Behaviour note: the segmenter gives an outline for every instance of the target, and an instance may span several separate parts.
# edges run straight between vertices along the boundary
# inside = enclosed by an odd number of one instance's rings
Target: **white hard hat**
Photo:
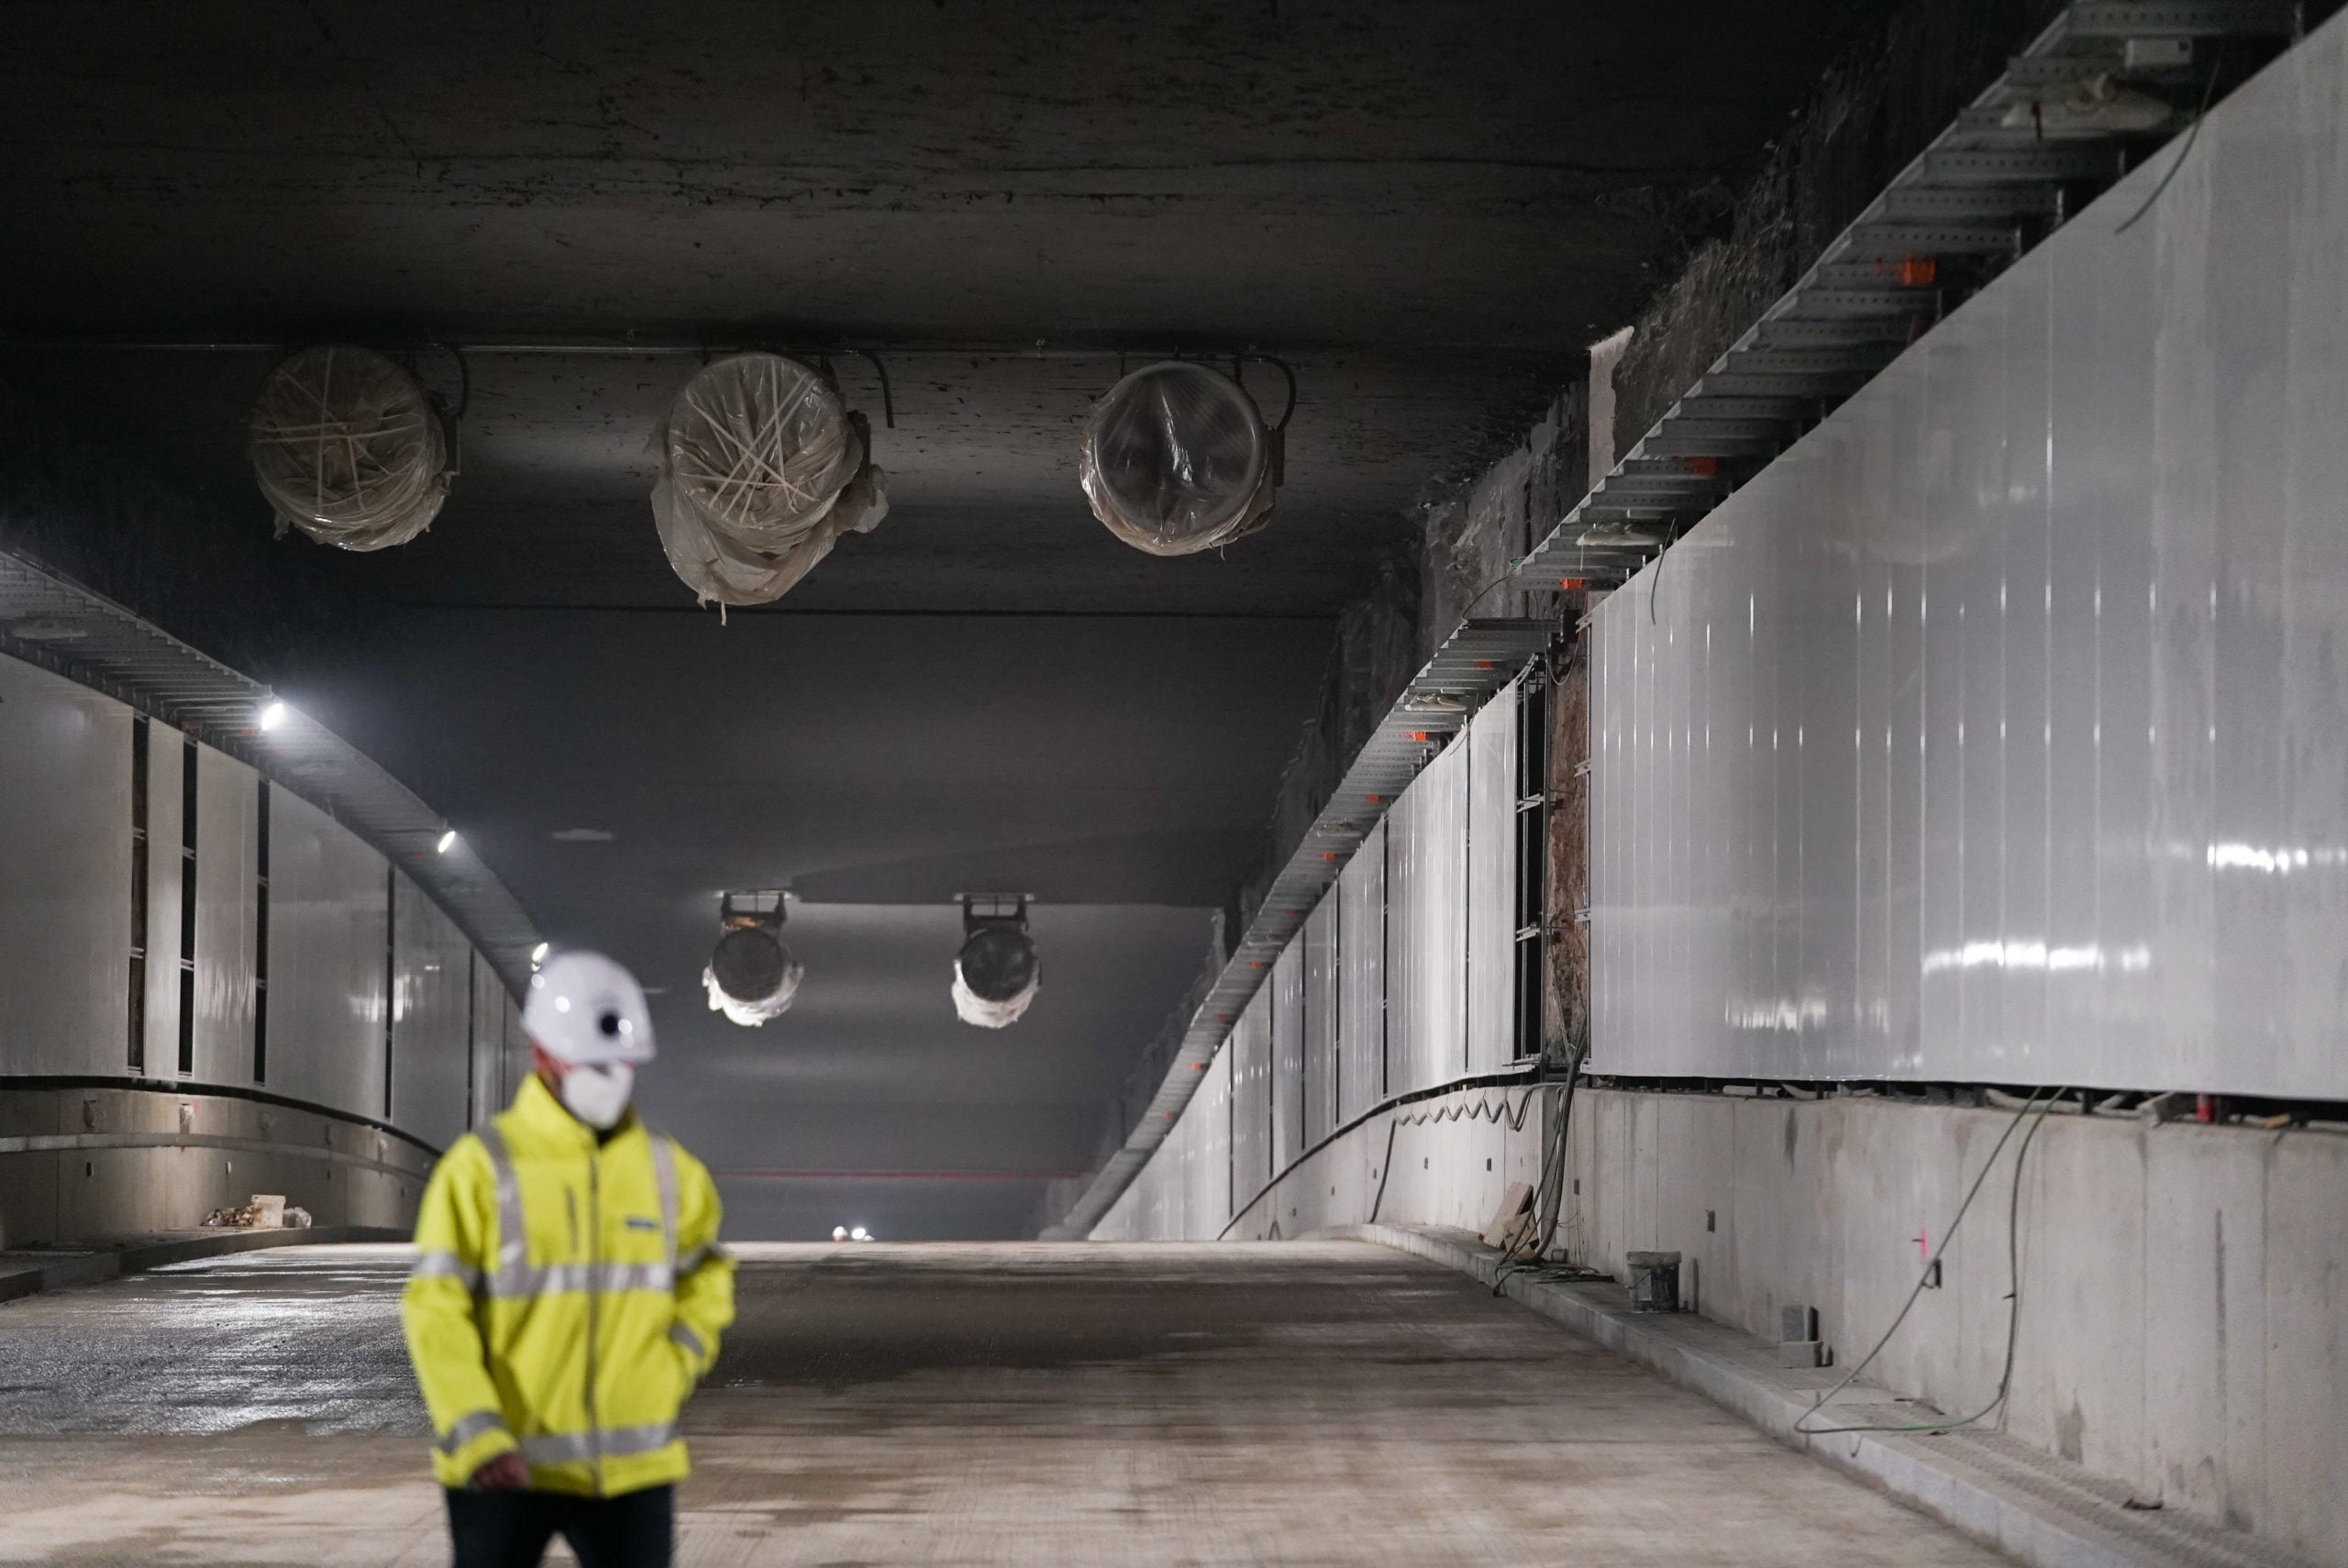
[[[551,1055],[570,1064],[644,1063],[655,1056],[653,1032],[642,989],[628,970],[605,955],[589,951],[568,951],[550,956],[532,977],[521,1021],[526,1034]]]

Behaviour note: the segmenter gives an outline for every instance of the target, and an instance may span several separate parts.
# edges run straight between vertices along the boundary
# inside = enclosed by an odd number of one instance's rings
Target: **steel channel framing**
[[[460,838],[445,856],[436,847],[449,823],[383,768],[328,730],[290,708],[264,737],[258,730],[258,713],[272,698],[268,688],[177,640],[127,609],[11,554],[0,551],[0,652],[53,671],[126,703],[254,767],[261,775],[316,805],[381,853],[423,888],[492,962],[517,998],[526,985],[537,932],[519,902]]]
[[[1939,316],[1945,302],[1936,275],[1951,262],[1973,268],[2010,261],[2038,242],[2159,139],[2177,130],[2217,78],[2198,51],[2183,65],[2142,46],[2165,42],[2284,41],[2296,32],[2295,7],[2278,0],[2085,0],[2069,7],[1833,241],[1797,283],[1711,366],[1621,461],[1518,566],[1517,586],[1545,589],[1567,578],[1603,588],[1624,580],[1873,376]],[[2043,134],[2032,109],[2099,77],[2162,97],[2174,111],[2158,134]]]
[[[1546,649],[1555,629],[1547,619],[1471,620],[1457,629],[1412,680],[1351,763],[1335,790],[1288,858],[1194,1012],[1161,1084],[1138,1121],[1064,1219],[1043,1232],[1046,1239],[1081,1239],[1100,1220],[1168,1135],[1245,1008],[1271,976],[1274,964],[1369,832],[1426,765],[1462,732],[1470,718]]]

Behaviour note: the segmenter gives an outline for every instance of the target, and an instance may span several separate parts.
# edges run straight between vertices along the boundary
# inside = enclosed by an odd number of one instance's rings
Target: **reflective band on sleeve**
[[[518,1445],[524,1459],[534,1466],[634,1455],[655,1452],[678,1440],[680,1428],[674,1421],[637,1427],[608,1429],[590,1433],[537,1435],[524,1439]]]
[[[676,1258],[679,1223],[678,1185],[673,1145],[666,1136],[653,1133],[650,1137],[650,1150],[659,1204],[663,1234],[664,1257],[673,1264]]]
[[[724,1258],[727,1255],[721,1245],[712,1242],[696,1248],[679,1260],[676,1271],[678,1277],[681,1278],[711,1261]]]
[[[526,1235],[524,1225],[522,1198],[511,1156],[500,1130],[493,1122],[480,1129],[478,1136],[491,1161],[495,1180],[495,1198],[500,1242],[495,1254],[500,1275],[509,1266],[521,1264],[526,1257]]]
[[[481,1409],[465,1415],[453,1423],[448,1431],[437,1440],[437,1446],[443,1454],[453,1454],[485,1432],[504,1428],[501,1413],[493,1409]]]
[[[669,1331],[669,1340],[685,1349],[697,1359],[706,1353],[704,1345],[698,1335],[687,1325],[681,1322],[673,1323]]]
[[[669,1292],[673,1288],[673,1275],[667,1263],[654,1264],[552,1264],[534,1267],[524,1265],[502,1266],[488,1277],[486,1295],[493,1299],[517,1299],[567,1292],[598,1291],[606,1293],[633,1290]]]
[[[458,1279],[472,1293],[480,1293],[482,1282],[482,1272],[467,1264],[455,1253],[444,1250],[427,1250],[419,1253],[411,1269],[410,1278],[447,1277]]]

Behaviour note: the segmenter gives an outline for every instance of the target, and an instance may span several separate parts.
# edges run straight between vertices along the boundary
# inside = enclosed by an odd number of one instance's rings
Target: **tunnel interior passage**
[[[680,1561],[687,1563],[879,1562],[1509,1563],[1987,1564],[1996,1556],[1857,1484],[1774,1444],[1731,1415],[1440,1267],[1362,1242],[1283,1246],[748,1246],[739,1271],[742,1313],[711,1382],[686,1411],[697,1471],[680,1492]],[[417,1462],[428,1437],[400,1346],[395,1305],[408,1254],[400,1247],[318,1247],[216,1260],[0,1307],[0,1511],[6,1560],[379,1563],[438,1561],[441,1504]]]

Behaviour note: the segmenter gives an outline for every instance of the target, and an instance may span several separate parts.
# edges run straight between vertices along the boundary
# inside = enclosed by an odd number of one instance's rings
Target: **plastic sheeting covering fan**
[[[403,545],[426,530],[445,502],[453,475],[451,434],[444,416],[415,376],[394,361],[364,348],[327,344],[298,351],[272,369],[248,418],[248,452],[260,488],[278,516],[280,536],[290,525],[326,544],[359,552]]]
[[[746,353],[716,361],[697,373],[679,395],[655,437],[661,472],[651,497],[657,527],[672,569],[701,602],[746,606],[771,602],[790,590],[826,556],[843,532],[870,532],[888,513],[883,476],[869,460],[869,428],[817,371],[796,360],[769,353]]]
[[[1217,547],[1268,523],[1279,475],[1279,444],[1248,392],[1235,381],[1205,365],[1169,360],[1146,367],[1123,378],[1097,403],[1085,429],[1079,477],[1096,517],[1126,544],[1158,556],[1179,556]]]
[[[1004,924],[984,924],[969,935],[955,962],[952,995],[958,1016],[963,1022],[997,1030],[1016,1021],[1027,1010],[1040,988],[1040,967],[1032,939],[1022,930]]]

